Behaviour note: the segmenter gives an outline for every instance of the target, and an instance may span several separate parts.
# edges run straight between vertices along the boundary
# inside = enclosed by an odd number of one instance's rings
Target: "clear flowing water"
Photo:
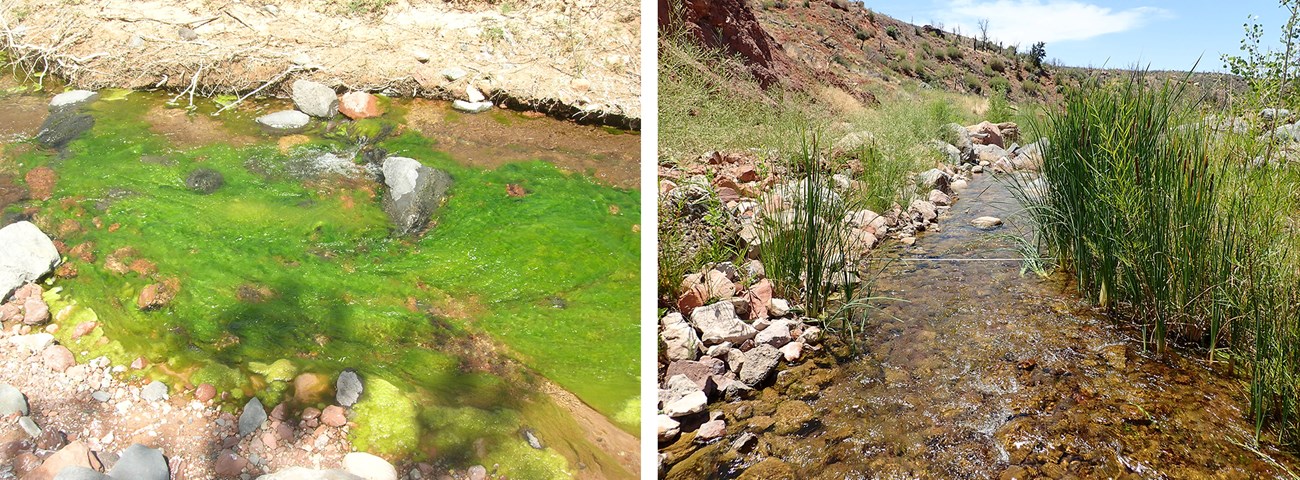
[[[1234,442],[1250,443],[1254,432],[1243,411],[1246,394],[1243,379],[1231,375],[1228,367],[1188,356],[1152,357],[1130,333],[1083,305],[1060,280],[1022,272],[1014,238],[1028,230],[1014,221],[1019,207],[1002,184],[980,177],[941,221],[942,231],[923,234],[913,248],[896,247],[882,254],[873,294],[898,300],[881,302],[861,340],[863,354],[837,366],[805,364],[786,370],[754,400],[726,404],[729,440],[701,447],[687,437],[663,450],[677,463],[667,478],[730,478],[770,457],[785,461],[800,478],[852,479],[971,478],[1276,478],[1284,471]],[[757,446],[747,455],[732,451],[730,441],[745,431],[759,433]],[[1001,217],[1010,224],[990,233],[970,226],[970,220],[985,215]],[[797,403],[809,406],[812,421],[793,429],[787,419]],[[1295,459],[1265,445],[1262,450],[1297,472]]]
[[[329,382],[344,368],[358,369],[368,385],[352,438],[357,448],[398,458],[423,459],[456,466],[499,463],[512,478],[545,478],[575,474],[589,478],[633,477],[627,458],[616,458],[543,392],[548,381],[572,392],[631,436],[639,419],[638,380],[639,194],[625,172],[635,170],[638,137],[503,111],[470,118],[428,101],[382,101],[387,114],[379,120],[315,122],[303,135],[286,138],[261,132],[251,119],[288,105],[273,100],[211,118],[211,104],[192,114],[165,107],[166,95],[107,90],[90,108],[96,126],[62,151],[44,150],[27,141],[44,116],[50,92],[16,92],[0,99],[0,133],[6,140],[0,167],[0,207],[8,218],[29,217],[61,244],[77,276],[56,281],[56,311],[74,305],[60,316],[60,340],[87,357],[106,355],[122,365],[143,356],[152,367],[134,374],[160,378],[180,389],[207,382],[233,394],[232,407],[254,394],[271,406],[285,399],[300,407],[329,403],[325,395],[295,397],[290,383],[297,374],[314,373]],[[455,183],[430,232],[417,239],[393,238],[381,206],[382,186],[364,177],[311,173],[311,159],[329,151],[350,159],[360,139],[390,133],[377,147],[449,172]],[[57,176],[50,198],[21,200],[5,192],[26,192],[25,177],[35,168],[50,168]],[[141,311],[136,300],[146,284],[178,285],[177,297],[159,310]],[[225,186],[206,196],[185,188],[186,176],[196,168],[215,169],[224,176]],[[101,326],[86,337],[71,339],[72,326],[93,319]],[[533,451],[520,435],[526,427],[552,448]],[[473,134],[472,140],[451,136],[459,124]],[[507,184],[523,186],[525,197],[507,195]],[[593,154],[583,145],[603,146]]]

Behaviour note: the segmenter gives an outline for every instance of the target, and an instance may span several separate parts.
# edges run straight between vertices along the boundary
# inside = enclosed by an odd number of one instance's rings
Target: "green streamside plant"
[[[1014,192],[1034,221],[1041,247],[1073,276],[1079,292],[1119,317],[1130,319],[1140,328],[1145,344],[1163,353],[1172,340],[1207,348],[1214,359],[1229,356],[1249,363],[1251,370],[1251,414],[1260,435],[1269,424],[1276,425],[1280,441],[1287,444],[1300,438],[1296,399],[1300,396],[1300,364],[1296,260],[1293,229],[1286,227],[1297,212],[1286,210],[1278,200],[1295,198],[1278,176],[1292,168],[1250,161],[1253,147],[1241,148],[1216,138],[1190,115],[1199,100],[1186,95],[1186,79],[1152,87],[1137,70],[1122,81],[1108,86],[1090,82],[1067,93],[1063,109],[1051,112],[1030,127],[1047,140],[1040,178],[1013,177]]]
[[[861,201],[842,196],[835,191],[833,175],[822,165],[818,147],[818,139],[816,134],[804,139],[801,150],[790,162],[789,171],[794,172],[797,179],[779,187],[762,201],[764,212],[757,226],[760,243],[759,248],[767,275],[772,281],[777,294],[801,303],[809,317],[819,317],[827,311],[830,298],[838,294],[847,299],[853,298],[858,278],[850,259],[860,250],[861,241],[844,219]]]

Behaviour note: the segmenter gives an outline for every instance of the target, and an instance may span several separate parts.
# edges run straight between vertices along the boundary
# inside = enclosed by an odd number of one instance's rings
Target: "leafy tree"
[[[1289,12],[1289,19],[1282,29],[1280,40],[1285,47],[1284,51],[1261,50],[1261,44],[1264,33],[1263,26],[1258,23],[1259,16],[1251,16],[1243,26],[1246,35],[1241,41],[1241,56],[1222,54],[1221,59],[1230,72],[1243,78],[1250,89],[1251,101],[1257,105],[1280,105],[1287,100],[1300,82],[1300,59],[1295,58],[1297,54],[1295,44],[1300,37],[1300,0],[1280,0],[1280,5]]]

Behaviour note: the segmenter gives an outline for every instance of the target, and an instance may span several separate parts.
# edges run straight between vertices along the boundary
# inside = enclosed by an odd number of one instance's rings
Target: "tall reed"
[[[1142,72],[1135,71],[1118,84],[1101,85],[1093,81],[1067,93],[1063,110],[1053,111],[1030,127],[1048,140],[1040,179],[1015,177],[1015,193],[1035,221],[1041,246],[1075,277],[1079,291],[1119,317],[1131,319],[1142,330],[1144,342],[1163,354],[1171,339],[1208,348],[1212,356],[1229,355],[1251,364],[1251,413],[1260,434],[1268,424],[1276,424],[1280,442],[1289,443],[1300,437],[1296,401],[1300,388],[1300,355],[1297,351],[1297,267],[1293,247],[1295,235],[1281,227],[1293,211],[1283,211],[1278,200],[1290,198],[1272,170],[1290,167],[1258,167],[1234,154],[1189,115],[1198,101],[1187,96],[1185,80],[1150,86]]]

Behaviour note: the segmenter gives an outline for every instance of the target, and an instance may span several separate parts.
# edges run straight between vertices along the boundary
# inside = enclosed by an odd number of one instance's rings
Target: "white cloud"
[[[953,26],[960,26],[962,35],[978,36],[977,22],[981,19],[989,19],[989,37],[1009,45],[1018,44],[1025,46],[1041,41],[1049,43],[1072,40],[1085,40],[1107,34],[1137,29],[1155,18],[1172,16],[1167,10],[1151,7],[1141,7],[1119,10],[1074,0],[949,0],[947,7],[935,13],[952,31]]]

